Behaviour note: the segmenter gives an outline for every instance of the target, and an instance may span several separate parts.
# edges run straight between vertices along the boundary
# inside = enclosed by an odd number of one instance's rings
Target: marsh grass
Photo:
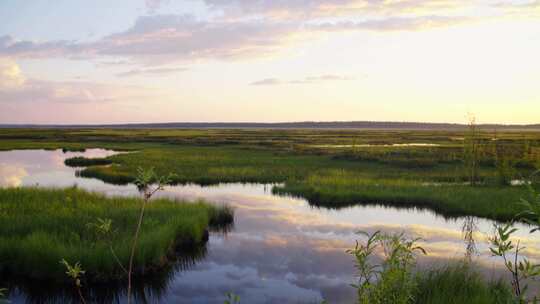
[[[128,265],[133,229],[135,227],[141,201],[137,198],[109,197],[99,194],[87,192],[74,187],[66,189],[18,188],[0,189],[0,274],[8,276],[21,276],[30,279],[65,281],[64,268],[57,262],[63,259],[72,263],[79,261],[87,271],[84,277],[91,281],[102,281],[122,279],[126,275],[111,255],[109,246],[110,242],[90,228],[88,223],[93,223],[98,217],[111,219],[116,230],[111,237],[115,252],[123,265]],[[155,199],[148,206],[142,227],[136,255],[134,259],[134,274],[138,276],[158,271],[168,263],[168,255],[180,244],[203,244],[207,236],[207,230],[210,224],[218,225],[233,222],[230,210],[227,216],[219,209],[203,202],[191,203],[178,202],[165,199]]]
[[[106,158],[94,158],[76,157],[72,157],[74,158],[69,158],[64,161],[65,166],[76,167],[100,166],[112,164],[112,161]]]
[[[509,219],[521,210],[518,202],[523,189],[507,185],[514,179],[529,175],[540,160],[540,132],[499,132],[494,142],[492,132],[477,130],[475,134],[475,190],[460,184],[471,181],[471,176],[463,157],[467,131],[345,130],[268,130],[186,129],[182,130],[120,129],[76,129],[72,130],[0,130],[1,149],[18,148],[72,148],[97,147],[138,151],[106,157],[112,164],[108,166],[90,166],[77,171],[77,176],[98,179],[115,184],[134,183],[138,167],[154,167],[158,175],[175,173],[172,184],[196,183],[202,185],[225,183],[285,183],[285,187],[277,187],[274,192],[304,197],[316,206],[339,207],[365,203],[378,203],[396,206],[428,208],[447,216],[472,215],[504,220]],[[440,146],[415,147],[411,146],[391,147],[392,143],[433,143]],[[348,145],[354,148],[316,148],[325,145]],[[359,147],[365,144],[386,146]],[[79,159],[80,163],[96,161]]]
[[[503,221],[514,219],[515,215],[525,210],[523,205],[519,203],[521,197],[525,197],[528,193],[528,189],[524,186],[508,187],[484,186],[473,187],[458,184],[452,185],[425,185],[421,183],[408,180],[374,180],[363,178],[359,178],[345,172],[335,171],[324,175],[318,174],[313,174],[305,180],[287,182],[283,185],[274,187],[272,191],[276,194],[304,197],[313,205],[330,208],[337,208],[348,207],[359,204],[376,204],[407,208],[426,208],[448,217],[453,217],[471,215]]]
[[[516,303],[510,287],[502,281],[487,281],[467,263],[452,264],[439,269],[429,270],[418,274],[417,281],[417,291],[415,294],[415,303],[420,304],[459,304],[463,303],[480,304],[511,304]]]

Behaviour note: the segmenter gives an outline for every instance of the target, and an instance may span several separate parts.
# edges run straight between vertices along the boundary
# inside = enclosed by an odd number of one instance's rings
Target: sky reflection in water
[[[240,296],[243,303],[315,303],[325,299],[332,303],[350,303],[355,297],[355,290],[349,286],[354,280],[353,259],[344,252],[353,246],[356,239],[361,239],[355,232],[359,230],[370,232],[381,230],[388,232],[404,232],[411,237],[420,237],[424,239],[421,244],[428,252],[428,256],[419,258],[419,267],[430,267],[435,264],[447,263],[448,259],[461,258],[466,254],[461,229],[465,219],[447,220],[429,211],[409,209],[399,209],[376,206],[360,206],[336,210],[312,208],[304,199],[274,196],[271,192],[272,185],[246,184],[225,184],[206,188],[194,185],[168,187],[159,196],[193,200],[201,198],[217,204],[229,204],[235,208],[235,229],[226,235],[212,234],[207,247],[207,257],[187,271],[177,273],[168,287],[166,294],[150,301],[185,303],[223,303],[225,293],[232,291]],[[103,192],[112,195],[138,195],[134,185],[121,186],[110,185],[98,180],[74,177],[76,169],[67,167],[62,162],[72,156],[105,157],[116,152],[98,149],[90,149],[85,152],[73,152],[30,150],[0,152],[0,186],[29,186],[33,185],[61,187],[76,185],[82,188]],[[478,250],[477,263],[483,266],[484,273],[492,275],[497,264],[488,252],[485,233],[492,232],[492,221],[475,219],[479,232],[475,234]],[[528,255],[538,260],[540,244],[522,226],[519,235]],[[12,298],[14,303],[24,302],[26,297],[22,294]]]

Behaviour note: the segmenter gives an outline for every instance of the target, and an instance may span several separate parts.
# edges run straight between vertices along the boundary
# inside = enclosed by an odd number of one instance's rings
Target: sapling
[[[86,225],[90,228],[94,228],[98,235],[100,237],[108,242],[110,252],[116,262],[122,270],[127,276],[128,270],[124,266],[118,257],[114,249],[113,244],[112,236],[116,231],[112,229],[112,219],[104,219],[98,218],[96,223],[90,223]]]
[[[81,278],[85,273],[80,263],[78,262],[72,265],[64,259],[63,259],[59,262],[66,267],[66,273],[73,281],[80,299],[81,303],[86,304],[85,298],[84,297],[82,293],[82,289]]]
[[[389,303],[404,304],[412,302],[416,284],[412,274],[412,269],[416,262],[414,253],[418,251],[426,255],[426,250],[416,244],[421,239],[409,239],[405,238],[403,233],[399,234],[387,235],[378,231],[370,235],[364,232],[358,232],[368,237],[365,245],[357,242],[355,248],[346,251],[355,257],[356,261],[355,265],[358,273],[358,284],[351,285],[356,288],[358,293],[358,303],[367,304],[378,304]],[[377,250],[382,250],[383,254],[383,262],[380,264],[374,264],[370,261]]]
[[[133,272],[133,263],[138,240],[144,217],[145,209],[146,206],[154,194],[161,190],[172,181],[173,176],[171,173],[167,176],[158,176],[155,172],[153,168],[146,170],[138,167],[138,174],[135,183],[143,197],[143,199],[135,232],[133,239],[129,261],[128,273],[128,280],[127,303],[130,304],[131,300],[132,276]]]
[[[526,294],[528,286],[525,282],[526,279],[537,277],[540,275],[540,265],[533,264],[525,257],[519,254],[526,248],[520,245],[520,241],[515,242],[510,238],[518,229],[513,227],[513,223],[507,223],[504,225],[494,224],[495,230],[495,235],[489,239],[491,247],[489,248],[493,256],[496,256],[502,258],[506,269],[511,275],[511,284],[514,294],[520,303],[526,303],[530,302],[526,298]]]

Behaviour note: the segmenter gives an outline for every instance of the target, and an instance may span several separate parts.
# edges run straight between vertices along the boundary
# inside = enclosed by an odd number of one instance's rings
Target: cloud
[[[300,25],[292,23],[271,23],[260,21],[229,22],[217,21],[200,21],[189,15],[159,15],[139,17],[133,27],[125,31],[113,34],[91,43],[78,43],[67,41],[39,42],[27,41],[18,41],[9,36],[0,37],[0,55],[27,58],[59,57],[70,58],[122,57],[131,59],[140,63],[157,64],[185,61],[195,61],[203,59],[232,59],[250,57],[259,57],[274,53],[285,46],[290,39],[299,32]]]
[[[436,28],[441,27],[447,27],[460,24],[471,21],[471,19],[467,17],[428,16],[422,16],[424,17],[403,18],[399,17],[393,18],[379,19],[360,21],[347,21],[329,22],[311,25],[312,30],[331,31],[356,31],[360,30],[367,31],[379,31],[383,32],[390,31],[416,31]]]
[[[204,0],[208,7],[215,10],[220,10],[227,16],[239,17],[247,15],[257,15],[269,17],[273,19],[282,19],[301,18],[305,19],[325,17],[338,17],[356,15],[361,14],[365,17],[372,16],[380,16],[384,15],[388,16],[402,14],[423,14],[446,13],[450,11],[460,10],[471,5],[474,1],[452,0],[409,0],[387,1],[359,0],[299,0],[295,1],[271,0]]]
[[[145,3],[148,13],[153,13],[157,10],[164,4],[169,1],[167,0],[145,0]]]
[[[149,93],[156,91],[134,86],[119,86],[87,82],[51,81],[29,78],[27,79],[22,73],[18,65],[14,60],[6,58],[0,58],[0,103],[5,104],[9,103],[17,105],[17,104],[34,102],[51,103],[98,103],[138,99],[145,97],[156,97],[155,93]]]
[[[275,85],[282,84],[284,83],[280,80],[275,78],[269,78],[265,79],[253,82],[249,85],[256,85],[254,86],[265,85]]]
[[[430,16],[408,17],[357,18],[359,21],[344,20],[328,21],[312,21],[306,22],[298,20],[284,21],[275,21],[253,18],[245,20],[199,20],[190,15],[153,15],[139,17],[131,28],[124,31],[112,34],[92,42],[60,41],[37,42],[33,41],[20,41],[8,36],[0,37],[0,55],[21,58],[45,58],[56,57],[76,59],[103,58],[114,58],[120,61],[103,61],[104,65],[117,63],[121,64],[129,62],[147,65],[160,65],[173,63],[198,62],[202,60],[233,60],[264,57],[276,54],[290,46],[308,40],[318,39],[338,31],[393,31],[398,30],[413,31],[453,25],[468,21],[461,17]]]
[[[25,79],[21,72],[19,67],[14,60],[7,58],[0,58],[0,89],[14,89],[20,87],[25,83]]]
[[[493,4],[492,7],[503,10],[507,15],[514,16],[522,16],[532,18],[537,18],[540,14],[540,0],[530,0],[528,1],[514,2],[508,1],[504,1],[498,2]]]
[[[142,75],[161,75],[174,73],[186,71],[189,69],[181,67],[179,68],[158,68],[138,69],[134,69],[124,72],[116,74],[116,76],[121,77],[128,77]]]
[[[283,80],[276,78],[268,78],[257,81],[250,83],[250,85],[259,86],[273,85],[294,84],[309,84],[325,82],[336,81],[341,81],[354,80],[354,77],[344,76],[339,75],[325,74],[327,75],[314,76],[306,77],[302,79],[292,80]]]

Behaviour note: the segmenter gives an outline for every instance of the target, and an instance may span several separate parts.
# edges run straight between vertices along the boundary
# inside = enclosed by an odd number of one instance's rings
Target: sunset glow
[[[23,1],[7,0],[0,3],[0,123],[34,123],[53,124],[151,122],[251,122],[376,120],[383,121],[466,122],[468,113],[474,113],[481,123],[537,123],[540,110],[540,0],[494,0],[481,1],[443,0],[306,0],[298,1],[253,0],[115,1]]]

